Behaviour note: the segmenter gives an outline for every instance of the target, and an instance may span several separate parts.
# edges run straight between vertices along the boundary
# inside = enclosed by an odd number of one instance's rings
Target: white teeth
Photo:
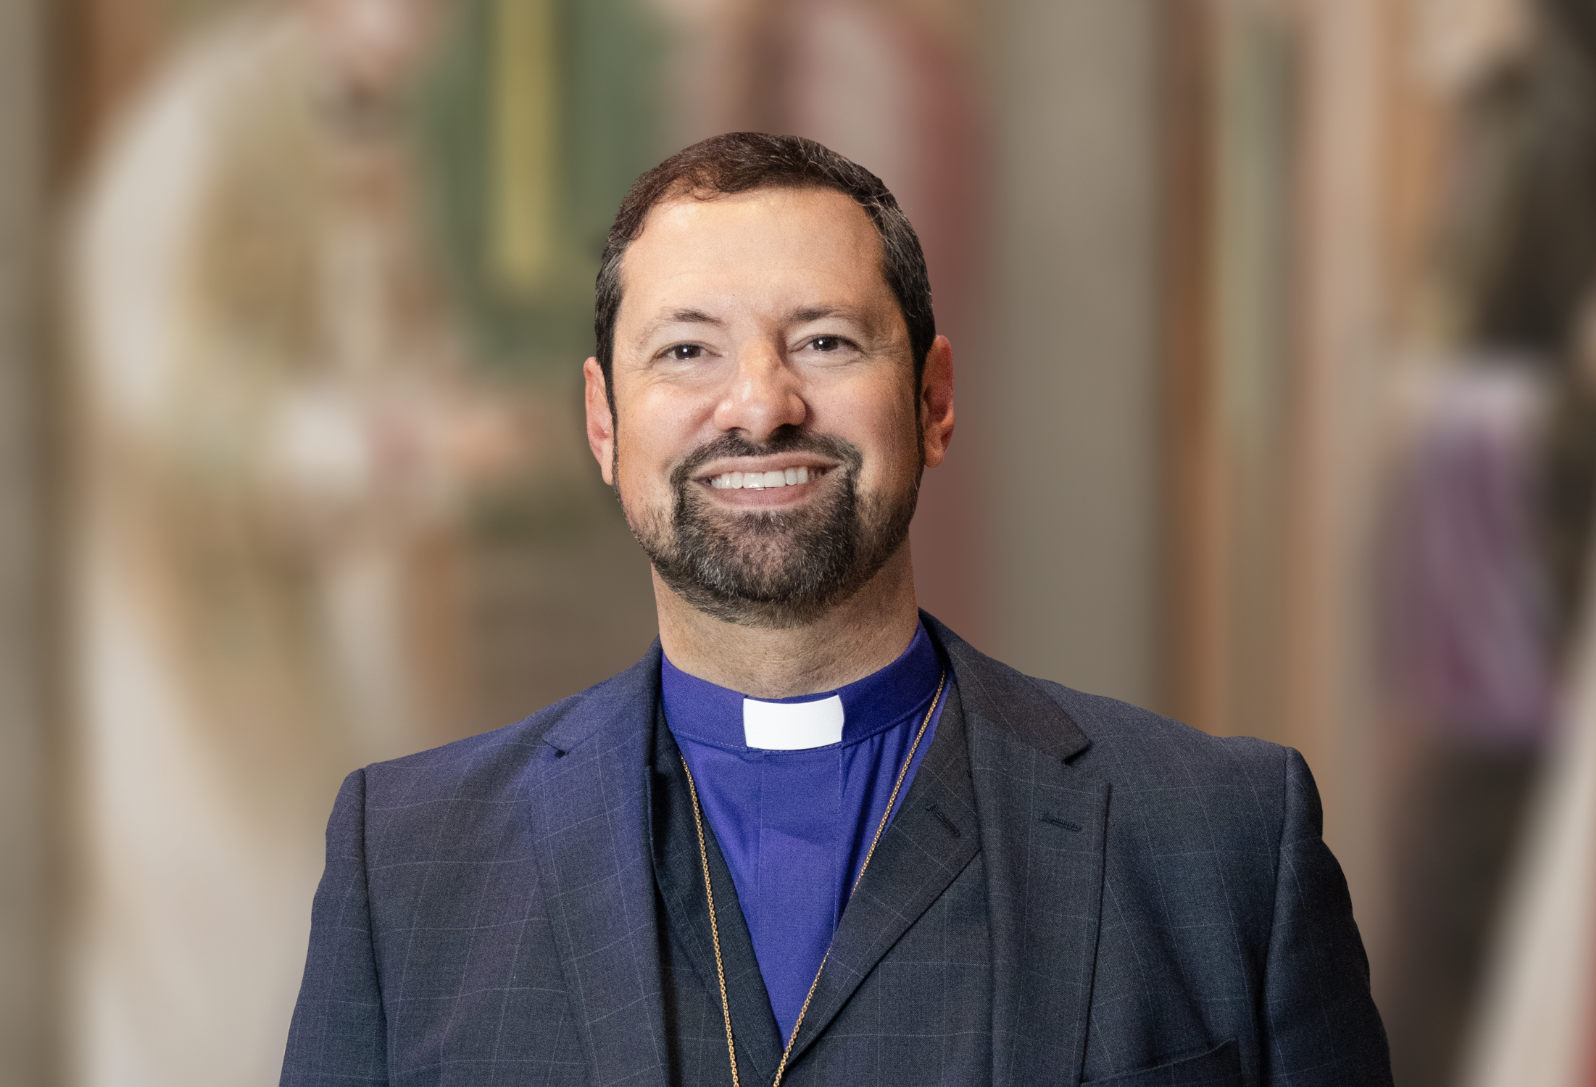
[[[765,472],[730,472],[711,478],[710,483],[715,489],[748,489],[759,490],[807,483],[812,478],[818,479],[824,470],[816,469],[812,474],[806,466]]]

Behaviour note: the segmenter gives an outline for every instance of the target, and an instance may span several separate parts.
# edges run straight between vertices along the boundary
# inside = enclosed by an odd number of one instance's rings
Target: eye
[[[704,349],[701,345],[693,344],[678,344],[666,349],[665,356],[675,361],[691,361],[704,357]]]
[[[810,348],[822,353],[831,353],[842,350],[847,345],[847,341],[838,336],[820,336],[812,339],[809,343]]]

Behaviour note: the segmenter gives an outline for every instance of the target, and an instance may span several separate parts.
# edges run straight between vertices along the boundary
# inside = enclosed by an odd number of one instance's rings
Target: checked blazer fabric
[[[1297,753],[1262,741],[1214,738],[1127,705],[1024,676],[984,656],[926,616],[958,686],[957,727],[940,731],[842,922],[789,1070],[788,1083],[1053,1085],[1342,1087],[1391,1083],[1386,1046],[1342,873],[1320,838],[1320,809],[1311,777]],[[307,970],[288,1039],[283,1085],[663,1085],[729,1082],[716,993],[706,987],[691,898],[673,877],[672,785],[657,763],[659,646],[629,671],[504,729],[350,774],[329,821],[327,869],[314,902]],[[776,1046],[773,1021],[761,1032],[758,982],[741,924],[728,878],[732,995],[742,1068],[760,1074]],[[917,1041],[949,1055],[945,1060],[907,1060]],[[953,988],[904,981],[959,976]]]

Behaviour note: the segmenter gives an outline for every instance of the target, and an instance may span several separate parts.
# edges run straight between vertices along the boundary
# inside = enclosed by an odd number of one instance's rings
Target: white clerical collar
[[[803,751],[840,743],[853,744],[912,719],[918,721],[933,698],[944,668],[926,629],[921,625],[902,654],[887,666],[833,692],[821,692],[785,699],[758,699],[683,672],[661,655],[661,697],[670,730],[679,738],[728,750]]]
[[[841,696],[835,694],[827,698],[803,702],[770,702],[745,697],[741,706],[746,747],[769,750],[801,750],[841,743],[845,719],[844,705]]]

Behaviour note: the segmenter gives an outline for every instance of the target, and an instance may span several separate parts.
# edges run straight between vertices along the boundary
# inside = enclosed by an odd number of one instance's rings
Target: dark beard
[[[764,628],[786,628],[811,622],[832,607],[850,598],[880,570],[906,539],[917,501],[918,481],[895,502],[876,496],[859,497],[857,483],[862,456],[853,443],[792,429],[778,432],[769,442],[757,444],[730,433],[696,451],[671,473],[675,500],[668,528],[658,516],[626,514],[632,531],[666,584],[698,610],[729,623]],[[733,513],[714,508],[693,475],[707,462],[722,457],[749,457],[800,451],[814,452],[837,463],[824,478],[822,494],[803,511]]]

